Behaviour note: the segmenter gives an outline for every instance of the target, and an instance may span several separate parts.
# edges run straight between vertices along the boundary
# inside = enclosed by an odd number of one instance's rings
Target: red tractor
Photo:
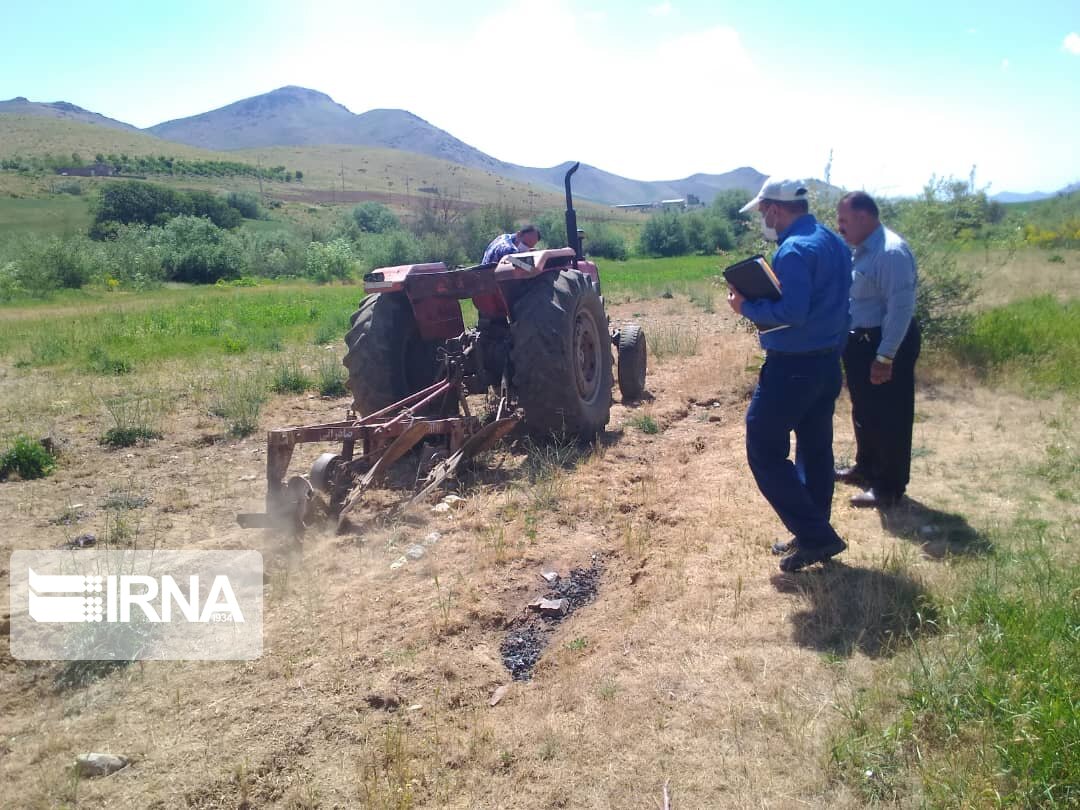
[[[418,445],[427,444],[427,472],[413,501],[431,491],[455,471],[459,464],[497,442],[521,422],[534,434],[562,433],[590,439],[609,423],[613,381],[612,345],[617,350],[618,384],[624,401],[639,399],[644,392],[647,361],[645,334],[637,323],[609,330],[596,264],[583,258],[570,186],[577,163],[565,174],[567,234],[571,247],[511,254],[492,264],[453,269],[434,263],[376,269],[364,277],[365,297],[351,319],[344,361],[354,402],[345,420],[333,423],[274,429],[268,432],[266,512],[238,515],[241,526],[285,528],[301,534],[308,522],[314,491],[326,494],[330,513],[338,518],[339,531],[347,527],[346,517],[368,487],[386,476],[393,465]],[[296,444],[340,441],[341,451],[320,455],[307,476],[285,477]],[[460,300],[471,299],[478,313],[477,327],[466,330]],[[490,404],[485,415],[472,414],[467,395],[487,394]]]
[[[369,415],[431,384],[444,373],[442,358],[449,343],[464,356],[464,384],[467,394],[498,392],[522,409],[525,425],[533,433],[562,432],[589,438],[608,424],[613,382],[611,342],[618,352],[618,383],[623,400],[638,400],[644,392],[647,360],[645,334],[635,323],[609,331],[597,266],[583,257],[569,180],[580,164],[576,164],[565,174],[567,247],[513,254],[496,263],[449,270],[441,262],[377,269],[364,277],[366,297],[352,316],[344,362],[357,413]],[[476,328],[466,330],[459,299],[471,299],[479,315]]]

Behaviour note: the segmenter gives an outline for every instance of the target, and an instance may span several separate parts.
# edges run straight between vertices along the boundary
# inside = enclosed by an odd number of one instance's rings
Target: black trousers
[[[881,496],[901,496],[909,483],[914,411],[915,364],[920,352],[921,340],[918,323],[913,319],[894,359],[891,381],[877,385],[870,383],[870,368],[876,356],[881,337],[881,328],[857,329],[851,333],[843,354],[844,369],[852,404],[852,415],[857,448],[855,468]]]

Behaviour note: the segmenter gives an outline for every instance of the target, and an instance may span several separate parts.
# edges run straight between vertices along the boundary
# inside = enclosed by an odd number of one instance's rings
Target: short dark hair
[[[761,201],[780,207],[783,210],[791,214],[805,214],[809,212],[809,205],[808,200],[804,199],[789,201],[773,200],[765,198]]]
[[[855,191],[847,194],[841,198],[840,203],[847,203],[852,210],[867,212],[876,218],[880,216],[878,206],[872,197],[864,191]]]
[[[537,226],[533,224],[529,223],[521,226],[517,232],[520,236],[529,233],[536,233],[539,240],[540,237],[540,232]]]

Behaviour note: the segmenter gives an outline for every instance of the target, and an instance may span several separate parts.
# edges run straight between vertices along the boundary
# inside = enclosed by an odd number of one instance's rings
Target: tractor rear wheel
[[[402,292],[367,295],[351,318],[351,327],[345,338],[347,349],[343,362],[348,371],[348,387],[353,396],[355,412],[366,416],[434,383],[438,371],[435,342],[425,342],[421,339],[410,302]]]
[[[644,394],[647,368],[647,350],[645,332],[639,324],[626,324],[619,329],[618,358],[618,384],[623,401],[637,401]]]
[[[612,361],[607,319],[600,296],[588,278],[576,270],[546,273],[531,281],[512,306],[511,347],[512,383],[527,426],[533,433],[566,433],[588,438],[602,430],[609,420],[612,384]]]

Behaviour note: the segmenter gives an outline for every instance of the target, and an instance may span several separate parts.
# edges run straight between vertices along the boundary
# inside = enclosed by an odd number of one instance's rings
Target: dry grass
[[[152,662],[119,670],[81,689],[58,692],[51,686],[52,665],[13,662],[0,647],[0,774],[27,808],[72,803],[75,789],[64,769],[76,753],[104,749],[136,758],[129,772],[76,785],[80,808],[185,804],[190,807],[593,808],[657,806],[667,781],[676,807],[862,807],[865,799],[834,780],[827,766],[830,740],[851,694],[869,685],[925,628],[927,590],[949,585],[964,538],[1011,519],[1022,508],[1076,510],[1026,477],[1059,438],[1065,404],[1052,398],[1038,403],[944,381],[921,390],[911,506],[898,524],[849,508],[838,488],[834,519],[851,546],[840,565],[794,577],[780,575],[767,546],[782,532],[745,469],[742,417],[758,358],[753,337],[737,330],[730,313],[667,312],[668,301],[616,307],[616,318],[640,313],[650,337],[675,327],[696,329],[697,353],[674,352],[650,370],[648,414],[663,430],[649,434],[630,426],[646,409],[615,405],[606,441],[593,448],[504,448],[490,455],[463,490],[465,505],[444,516],[420,509],[395,524],[373,522],[363,536],[338,538],[329,531],[311,531],[301,546],[235,528],[232,515],[261,503],[264,457],[262,439],[226,440],[221,423],[205,414],[218,372],[179,360],[120,379],[99,379],[90,393],[76,372],[6,370],[0,406],[22,425],[53,429],[70,443],[52,479],[0,486],[0,510],[6,517],[5,549],[54,547],[76,531],[106,531],[123,515],[167,548],[263,550],[268,573],[264,656],[254,662]],[[487,704],[494,689],[510,681],[498,654],[505,627],[543,587],[537,573],[588,565],[596,554],[605,568],[598,598],[556,628],[531,682],[516,684],[494,709]],[[96,444],[99,399],[134,384],[170,403],[159,442],[109,454]],[[263,427],[338,419],[345,404],[297,394],[272,397],[258,420]],[[118,483],[152,499],[137,511],[100,508]],[[442,535],[421,558],[392,571],[389,565],[435,530]],[[842,398],[837,417],[838,455],[850,451],[849,414]],[[81,502],[94,512],[69,526],[51,522],[60,511]],[[220,370],[241,370],[252,358],[235,358]],[[298,453],[294,471],[311,461]]]
[[[1051,294],[1063,301],[1080,297],[1080,251],[1067,249],[1053,250],[1029,247],[1024,247],[1014,253],[995,251],[972,250],[958,255],[960,266],[977,269],[984,274],[977,304],[980,310],[996,307],[1021,299],[1047,294]],[[1049,260],[1052,255],[1059,255],[1064,261],[1054,262]]]

